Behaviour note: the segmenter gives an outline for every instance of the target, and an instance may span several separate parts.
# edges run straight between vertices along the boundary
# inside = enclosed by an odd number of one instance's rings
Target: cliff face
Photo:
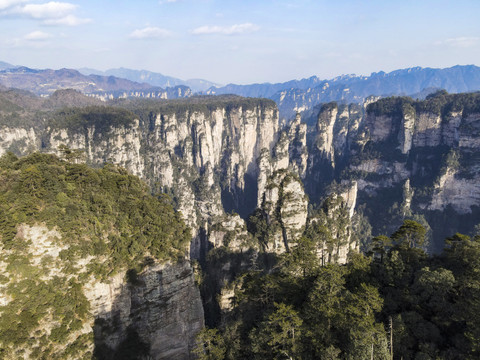
[[[91,123],[85,126],[53,125],[44,130],[18,127],[4,127],[1,134],[2,150],[9,149],[22,153],[37,149],[54,152],[61,143],[73,148],[84,149],[88,162],[97,166],[109,161],[125,167],[134,174],[141,176],[155,189],[170,192],[174,197],[187,222],[197,230],[205,229],[226,212],[236,211],[244,218],[262,203],[268,177],[278,170],[289,169],[299,175],[312,202],[317,203],[331,180],[341,181],[346,172],[357,181],[360,194],[375,195],[377,190],[396,186],[411,178],[412,187],[417,188],[427,172],[439,179],[446,170],[440,164],[447,148],[460,149],[462,154],[473,153],[478,144],[477,113],[463,114],[462,107],[446,111],[425,105],[434,101],[419,102],[394,100],[380,109],[385,100],[378,101],[370,105],[371,110],[365,112],[361,106],[328,104],[322,107],[313,133],[298,117],[280,132],[275,104],[262,100],[247,101],[236,98],[221,98],[198,103],[180,102],[165,105],[127,104],[136,118],[128,123],[115,124]],[[447,188],[436,190],[427,202],[424,196],[418,208],[443,211],[450,205],[459,213],[469,213],[471,206],[478,206],[475,173],[465,177],[456,169],[454,175],[442,182]],[[203,240],[198,236],[192,243],[191,256],[198,259]],[[468,161],[463,155],[459,161]],[[430,179],[430,188],[435,182]],[[413,207],[418,206],[414,198]]]
[[[198,110],[193,106],[184,110],[165,111],[161,108],[136,122],[127,129],[114,128],[106,132],[89,129],[70,138],[77,136],[85,140],[86,144],[78,144],[80,148],[86,149],[87,156],[92,163],[102,163],[109,159],[146,179],[152,186],[172,189],[179,198],[179,208],[191,226],[198,227],[209,217],[222,214],[222,197],[227,198],[225,207],[241,208],[247,205],[241,195],[246,191],[246,182],[251,181],[254,185],[258,172],[257,159],[262,149],[270,150],[276,139],[278,124],[277,114],[273,104],[245,106],[226,101],[213,105],[209,111]],[[59,137],[52,133],[49,137],[52,149],[63,140],[77,148],[75,141],[62,138],[59,142],[54,139]],[[223,182],[220,190],[218,178]],[[205,211],[196,211],[203,207]]]
[[[309,165],[305,185],[310,196],[318,194],[325,185],[314,187],[322,178],[322,174],[332,174],[330,179],[341,181],[346,178],[354,179],[358,182],[359,206],[365,204],[367,213],[376,233],[388,233],[394,230],[406,213],[427,224],[433,224],[442,230],[434,234],[432,249],[439,249],[444,238],[460,224],[465,224],[461,231],[471,231],[480,205],[478,187],[479,170],[475,160],[478,156],[480,114],[478,94],[447,95],[441,92],[423,101],[415,101],[409,98],[389,98],[376,101],[367,106],[363,116],[361,111],[357,111],[352,118],[352,111],[343,110],[343,116],[335,103],[324,106],[319,113],[316,133],[309,151]],[[410,212],[402,210],[403,187],[407,181],[414,195],[409,200]],[[378,219],[377,213],[386,211],[395,219],[389,224]],[[442,213],[453,210],[454,215],[448,220],[441,220]]]
[[[193,272],[188,262],[176,264],[166,264],[149,266],[135,279],[133,284],[126,284],[117,277],[108,284],[98,282],[90,285],[87,291],[86,295],[92,305],[92,312],[96,318],[94,327],[96,352],[103,359],[125,358],[124,349],[127,345],[136,345],[137,356],[142,355],[157,359],[189,359],[195,344],[195,335],[204,327],[203,307],[200,297],[200,293],[193,280]]]
[[[422,181],[435,189],[431,197],[426,198],[417,204],[424,209],[443,210],[450,205],[459,213],[471,213],[471,207],[480,205],[479,194],[476,184],[479,173],[478,168],[471,159],[477,157],[480,131],[480,111],[477,112],[467,100],[457,96],[443,97],[439,95],[421,103],[416,103],[406,100],[397,100],[396,109],[386,114],[381,114],[379,107],[386,106],[387,101],[396,101],[392,100],[380,101],[374,105],[366,117],[363,135],[367,142],[366,146],[376,143],[378,148],[383,143],[390,154],[381,153],[377,160],[360,160],[352,169],[366,172],[366,179],[372,174],[381,175],[383,181],[391,186],[410,178],[413,185],[418,187]],[[367,181],[365,187],[376,187],[379,182]],[[433,160],[434,164],[427,164],[428,159]],[[475,100],[477,95],[472,95],[470,100]]]
[[[479,113],[477,95],[438,95],[423,101],[414,101],[407,98],[367,99],[365,106],[328,104],[321,106],[316,124],[308,128],[298,117],[281,130],[278,121],[278,111],[272,101],[225,97],[165,103],[124,103],[134,116],[127,122],[89,122],[76,126],[68,117],[62,122],[51,123],[46,119],[47,128],[11,127],[4,126],[0,135],[3,152],[7,149],[22,153],[36,149],[55,152],[60,144],[84,150],[89,163],[99,165],[109,161],[120,165],[145,179],[153,189],[170,193],[186,221],[196,230],[190,253],[192,258],[199,258],[209,241],[201,233],[208,235],[210,226],[227,213],[235,211],[244,219],[262,204],[269,178],[277,171],[288,170],[298,174],[311,203],[319,203],[330,183],[348,178],[357,181],[360,204],[372,203],[375,196],[390,189],[389,207],[402,203],[402,186],[408,179],[416,195],[410,203],[414,213],[420,214],[451,209],[458,214],[470,216],[480,204],[477,182],[478,168],[474,165],[480,143],[478,124]],[[458,152],[457,164],[446,164],[452,150]],[[377,231],[391,231],[382,225]]]
[[[309,228],[314,232],[323,229],[318,234],[318,239],[316,245],[317,256],[320,260],[322,265],[333,263],[346,264],[348,259],[348,255],[350,251],[355,252],[359,250],[359,244],[357,240],[353,235],[353,220],[357,198],[357,192],[358,190],[356,182],[343,182],[334,192],[330,193],[324,201],[319,211],[316,211],[308,220],[307,229]]]
[[[57,314],[54,308],[62,305],[49,303],[47,298],[44,305],[53,307],[40,319],[41,325],[27,346],[23,346],[23,352],[3,344],[7,349],[5,355],[17,358],[33,358],[38,350],[48,351],[53,355],[67,356],[69,349],[78,346],[75,359],[93,353],[103,359],[129,358],[122,352],[128,344],[138,345],[143,353],[137,355],[149,356],[153,359],[188,359],[195,344],[195,336],[203,327],[203,309],[199,291],[194,282],[192,269],[188,262],[173,264],[153,264],[145,268],[133,282],[127,283],[124,270],[115,276],[102,281],[92,276],[85,278],[89,264],[97,260],[93,257],[79,258],[74,265],[78,268],[75,276],[65,279],[65,267],[72,266],[68,261],[62,261],[59,254],[68,248],[63,244],[62,235],[56,230],[50,230],[44,225],[31,226],[23,224],[18,227],[18,242],[30,243],[29,251],[20,255],[29,257],[31,271],[39,271],[44,274],[37,283],[38,288],[63,284],[63,288],[55,290],[72,300],[76,297],[83,299],[83,305],[78,299],[75,305],[88,307],[88,314],[77,324],[66,329],[56,328],[68,314]],[[11,267],[11,260],[8,256],[20,256],[19,252],[1,250],[2,259],[6,255],[5,269],[10,268],[10,272],[1,271],[1,276],[10,276],[10,281],[0,287],[0,303],[8,312],[9,308],[17,306],[19,300],[9,295],[13,286],[19,286],[28,279],[28,275],[19,273]],[[60,329],[59,336],[68,336],[59,343],[56,342],[55,334]],[[31,290],[28,286],[23,288],[26,294]],[[71,285],[75,281],[77,288]],[[76,289],[81,289],[79,293],[75,293]],[[37,302],[38,298],[30,301]]]
[[[278,113],[273,102],[265,100],[252,100],[236,98],[223,98],[169,104],[154,103],[129,106],[133,113],[125,115],[129,119],[115,122],[115,116],[124,116],[112,110],[114,115],[109,118],[109,109],[98,107],[68,112],[52,122],[45,121],[47,125],[44,129],[12,128],[3,127],[0,136],[2,151],[13,150],[20,155],[35,150],[60,153],[59,146],[63,144],[73,149],[82,149],[87,163],[97,166],[110,162],[124,167],[132,173],[146,180],[155,191],[166,191],[174,197],[178,208],[189,225],[199,233],[201,229],[207,229],[214,219],[234,210],[245,217],[257,207],[256,198],[262,196],[262,190],[258,191],[258,178],[263,176],[258,165],[261,153],[271,153],[278,136]],[[197,259],[200,255],[201,238],[197,237],[192,243],[191,256]],[[299,137],[305,136],[300,130]]]
[[[23,154],[27,154],[38,149],[40,145],[38,136],[33,128],[28,129],[15,127],[5,127],[1,129],[0,136],[0,155],[3,155],[7,150],[12,151]]]
[[[283,171],[277,171],[269,178],[264,195],[261,207],[266,216],[266,221],[270,231],[269,239],[266,245],[266,250],[279,254],[283,253],[294,247],[297,241],[305,229],[308,214],[307,210],[308,200],[304,193],[302,184],[299,178],[293,174],[283,169]]]

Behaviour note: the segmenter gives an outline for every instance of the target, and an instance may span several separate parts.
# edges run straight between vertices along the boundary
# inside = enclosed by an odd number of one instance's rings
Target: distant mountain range
[[[154,86],[158,86],[163,88],[179,86],[187,86],[192,89],[193,92],[202,92],[214,87],[220,87],[221,85],[202,79],[194,79],[184,80],[145,70],[136,70],[124,68],[111,69],[103,71],[87,68],[82,68],[77,70],[85,75],[90,75],[90,74],[106,76],[113,76],[130,80],[135,82],[148,83]]]
[[[296,112],[300,112],[311,109],[317,104],[335,101],[345,103],[361,103],[370,95],[382,96],[399,95],[417,96],[421,98],[438,89],[444,89],[451,93],[469,92],[480,90],[480,67],[472,65],[462,66],[458,65],[450,68],[438,69],[417,67],[398,70],[387,73],[383,71],[366,76],[345,75],[328,80],[322,80],[315,76],[305,79],[273,84],[268,83],[262,84],[240,85],[230,84],[220,88],[210,88],[206,93],[211,94],[233,94],[251,97],[268,97],[277,103],[282,118],[290,119],[294,117]],[[428,88],[432,91],[424,91]]]
[[[1,61],[0,62],[0,70],[6,70],[4,69],[14,68],[15,66],[11,64]]]
[[[50,69],[40,70],[23,67],[11,67],[0,71],[0,85],[9,88],[15,88],[32,92],[38,95],[45,96],[49,95],[60,89],[72,89],[77,90],[85,94],[105,100],[114,98],[129,97],[137,97],[160,98],[165,99],[169,98],[187,97],[192,95],[192,91],[187,86],[177,86],[165,89],[144,82],[142,83],[136,82],[126,79],[113,76],[89,75],[83,75],[78,70],[68,69],[52,70]]]
[[[368,97],[372,95],[383,97],[394,95],[405,95],[421,99],[439,89],[444,89],[451,93],[469,92],[480,90],[480,67],[469,65],[438,69],[417,67],[392,71],[388,74],[382,71],[373,73],[369,76],[343,75],[327,80],[314,76],[305,79],[288,81],[283,83],[269,83],[242,85],[230,84],[222,86],[206,80],[196,79],[184,80],[149,71],[121,68],[102,71],[86,68],[81,69],[39,70],[9,64],[5,62],[0,62],[0,87],[24,89],[40,95],[48,95],[59,89],[71,88],[104,100],[122,97],[142,97],[167,99],[192,96],[194,93],[212,95],[232,94],[248,97],[260,97],[272,99],[277,103],[282,119],[291,120],[297,112],[313,115],[312,109],[319,104],[334,101],[342,103],[361,103]]]

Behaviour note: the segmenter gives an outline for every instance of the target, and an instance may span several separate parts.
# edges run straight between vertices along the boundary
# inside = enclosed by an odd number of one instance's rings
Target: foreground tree
[[[282,303],[274,305],[276,309],[266,320],[261,323],[260,327],[251,333],[252,345],[253,350],[257,359],[295,359],[299,358],[300,350],[301,328],[303,321],[295,310],[291,306]]]
[[[426,230],[422,225],[415,221],[411,220],[404,220],[403,224],[400,227],[396,232],[392,234],[391,238],[395,243],[401,247],[406,248],[418,248],[423,246],[425,240]]]
[[[217,329],[204,328],[197,336],[197,346],[194,350],[195,356],[196,354],[198,360],[220,360],[225,358],[226,348],[223,337],[219,333]]]

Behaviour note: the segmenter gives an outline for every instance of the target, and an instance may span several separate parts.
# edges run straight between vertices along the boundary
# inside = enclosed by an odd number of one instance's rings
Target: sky
[[[92,68],[102,70],[121,67],[148,70],[183,79],[202,78],[221,84],[233,83],[242,84],[286,81],[314,76],[327,79],[344,74],[368,75],[373,72],[386,71],[417,66],[439,68],[471,64],[480,65],[480,0],[474,0],[257,0],[70,0],[66,1],[24,0],[0,0],[0,61],[36,68]]]

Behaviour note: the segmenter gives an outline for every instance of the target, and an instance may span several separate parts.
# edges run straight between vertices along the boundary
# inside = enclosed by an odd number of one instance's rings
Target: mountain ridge
[[[231,93],[242,96],[266,97],[275,101],[279,107],[280,117],[288,120],[293,118],[296,113],[311,109],[318,104],[333,101],[344,103],[361,103],[368,97],[372,95],[379,96],[405,95],[409,96],[422,93],[426,88],[444,89],[450,93],[456,93],[480,90],[480,67],[473,65],[456,65],[449,68],[429,68],[415,67],[395,70],[388,73],[382,71],[374,72],[369,76],[343,75],[327,80],[322,80],[315,76],[309,78],[273,84],[267,83],[263,84],[241,85],[229,84],[222,88],[210,88],[207,93],[212,94],[218,94]]]
[[[130,80],[113,76],[91,75],[83,75],[78,70],[64,68],[56,70],[48,69],[34,69],[23,66],[0,70],[0,84],[7,88],[15,88],[29,91],[41,96],[48,96],[61,89],[71,89],[80,91],[85,94],[99,98],[103,100],[121,97],[136,97],[171,98],[190,96],[192,92],[187,86],[178,86],[165,89],[153,86],[147,83],[134,82]]]
[[[299,112],[307,112],[320,104],[335,101],[346,104],[351,103],[361,104],[371,95],[382,97],[391,96],[410,96],[421,99],[440,88],[452,93],[468,92],[480,90],[480,67],[473,65],[456,65],[448,68],[414,67],[394,70],[388,73],[384,71],[372,72],[369,76],[352,74],[340,75],[331,79],[321,79],[317,76],[278,83],[259,83],[243,85],[229,84],[221,87],[209,86],[215,83],[200,79],[183,80],[149,71],[121,68],[102,71],[86,68],[78,70],[67,69],[53,70],[38,70],[20,66],[0,70],[0,86],[21,88],[44,96],[52,93],[56,90],[69,87],[104,100],[116,98],[133,97],[158,98],[167,99],[192,96],[195,92],[200,94],[213,95],[231,94],[246,97],[268,98],[276,102],[279,110],[280,118],[288,122]],[[30,83],[26,85],[22,76],[31,75]],[[56,75],[60,78],[52,80]],[[154,86],[158,84],[164,87]]]
[[[219,84],[203,79],[190,79],[184,80],[163,74],[142,69],[143,70],[138,70],[121,67],[119,68],[109,69],[104,71],[88,68],[81,68],[77,70],[85,75],[92,75],[114,76],[127,79],[131,81],[140,82],[147,82],[154,86],[159,86],[163,88],[168,87],[180,86],[181,85],[190,87],[195,92],[201,92],[206,90],[213,86],[219,86]]]

